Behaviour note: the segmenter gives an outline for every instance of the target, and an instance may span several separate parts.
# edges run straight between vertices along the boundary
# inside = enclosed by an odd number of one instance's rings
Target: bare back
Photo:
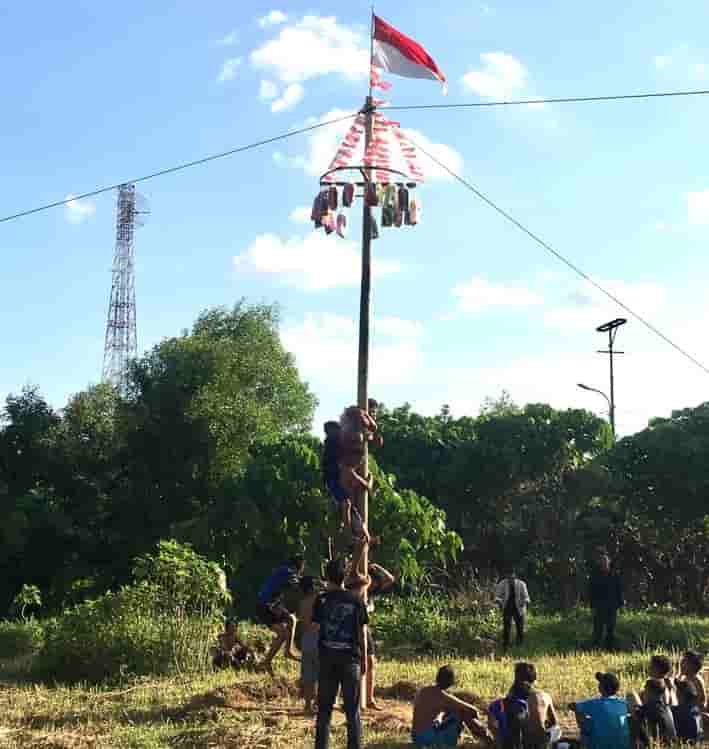
[[[417,694],[414,701],[412,730],[416,733],[422,732],[431,728],[435,719],[447,710],[444,699],[445,693],[438,686],[429,686],[421,689]]]
[[[551,696],[547,693],[543,691],[534,689],[527,700],[529,712],[529,728],[531,736],[537,736],[542,737],[545,732],[550,726],[558,724],[558,720]]]

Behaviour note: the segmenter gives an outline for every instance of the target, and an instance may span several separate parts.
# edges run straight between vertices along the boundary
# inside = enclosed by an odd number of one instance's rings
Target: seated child
[[[368,542],[369,534],[357,509],[353,505],[351,499],[357,484],[370,491],[373,485],[371,477],[368,481],[361,477],[356,470],[359,466],[359,459],[355,466],[349,466],[343,456],[342,427],[338,422],[330,421],[323,424],[326,436],[323,449],[322,466],[324,482],[340,514],[341,525],[350,529],[354,538],[362,538]]]
[[[697,693],[697,705],[701,711],[707,711],[707,696],[704,681],[702,676],[703,664],[703,659],[701,655],[695,651],[686,651],[680,662],[680,680],[690,683],[695,689]]]
[[[694,743],[702,741],[704,736],[703,732],[702,715],[698,704],[699,700],[697,691],[693,684],[688,681],[678,680],[676,684],[678,705],[671,707],[676,729],[677,736],[681,741]]]
[[[225,631],[218,636],[218,647],[212,650],[212,665],[215,670],[222,669],[230,667],[237,668],[244,665],[250,661],[254,661],[254,655],[250,649],[242,642],[238,639],[236,625],[233,621],[228,620],[225,625]]]
[[[568,706],[574,711],[580,731],[582,744],[589,749],[622,749],[630,746],[631,735],[627,704],[618,694],[620,683],[616,675],[610,672],[595,674],[600,696],[577,703],[572,703]]]
[[[412,732],[412,741],[416,747],[456,746],[464,727],[468,728],[475,736],[490,741],[490,736],[485,727],[479,720],[479,714],[475,707],[449,694],[447,690],[456,683],[455,672],[451,666],[442,666],[437,673],[435,685],[423,688],[417,694],[414,702]]]
[[[300,587],[303,597],[299,604],[298,611],[302,634],[300,642],[301,658],[300,683],[302,696],[304,700],[304,711],[309,714],[314,713],[313,705],[318,680],[319,662],[318,656],[319,644],[319,630],[318,625],[312,622],[312,616],[313,606],[318,595],[314,578],[309,575],[301,579]]]
[[[636,717],[643,727],[649,739],[667,744],[677,739],[677,734],[672,711],[666,700],[666,685],[656,679],[650,679],[646,682],[643,692],[643,703],[636,713]]]

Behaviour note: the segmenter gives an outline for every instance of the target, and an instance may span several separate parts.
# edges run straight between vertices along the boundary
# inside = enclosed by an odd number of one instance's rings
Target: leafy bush
[[[451,601],[444,596],[415,595],[401,598],[385,600],[378,604],[373,620],[375,638],[384,640],[388,646],[395,648],[409,648],[413,650],[430,650],[443,654],[482,654],[486,649],[488,640],[495,636],[499,628],[499,616],[493,608],[484,606],[477,610],[461,607],[459,601]]]
[[[139,558],[134,565],[135,583],[72,607],[46,624],[44,646],[39,656],[38,669],[42,675],[56,680],[96,682],[131,675],[200,671],[208,666],[208,653],[222,621],[222,606],[229,600],[219,567],[205,560],[189,548],[172,541],[162,541],[154,554]]]
[[[25,621],[0,621],[0,658],[5,659],[32,654],[38,651],[42,645],[43,635],[43,628],[37,620],[32,619]]]

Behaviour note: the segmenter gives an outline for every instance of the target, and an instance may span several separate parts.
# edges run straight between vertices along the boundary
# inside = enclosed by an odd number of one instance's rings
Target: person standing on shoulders
[[[615,648],[615,631],[618,610],[624,605],[624,600],[621,580],[618,574],[612,570],[610,557],[606,553],[602,553],[598,559],[598,564],[593,568],[590,576],[589,593],[590,604],[593,614],[593,646],[599,648],[604,645],[608,651]]]
[[[315,749],[328,749],[332,713],[338,691],[341,687],[347,723],[347,749],[362,749],[360,708],[361,680],[367,669],[367,634],[368,614],[362,600],[344,588],[346,571],[344,562],[339,559],[329,560],[326,569],[327,591],[318,597],[313,608],[312,622],[319,625],[319,683]]]
[[[495,600],[502,612],[503,620],[503,648],[506,652],[509,647],[512,622],[514,619],[518,645],[524,641],[524,633],[527,607],[531,601],[526,583],[517,577],[515,572],[512,568],[501,581],[496,585]]]

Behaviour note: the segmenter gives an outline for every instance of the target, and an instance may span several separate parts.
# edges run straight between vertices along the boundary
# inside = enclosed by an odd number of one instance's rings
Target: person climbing
[[[510,567],[505,577],[496,585],[495,600],[502,612],[503,622],[503,648],[505,652],[509,649],[512,621],[514,620],[518,645],[523,644],[527,606],[531,602],[526,583],[517,577],[514,569]]]
[[[452,666],[446,665],[439,668],[434,685],[425,687],[418,691],[414,700],[412,724],[412,742],[417,747],[455,747],[465,727],[475,736],[490,741],[490,734],[480,720],[478,710],[472,705],[452,695],[448,691],[456,682],[456,675]]]
[[[339,558],[328,561],[325,572],[327,591],[316,599],[313,609],[312,621],[319,626],[319,672],[318,705],[315,742],[315,749],[327,749],[333,708],[338,691],[341,687],[347,723],[347,749],[361,749],[361,728],[360,705],[361,680],[367,669],[367,656],[366,635],[368,616],[362,601],[344,588],[346,572],[344,561]]]
[[[293,660],[300,660],[294,649],[294,644],[296,617],[288,611],[283,602],[283,595],[287,588],[298,586],[304,570],[305,563],[303,556],[297,555],[273,571],[259,591],[257,598],[258,604],[257,613],[259,621],[270,629],[275,635],[270,648],[262,664],[263,668],[273,675],[272,666],[273,660],[281,648],[285,645],[285,656]]]
[[[342,428],[338,422],[329,421],[324,424],[326,438],[324,442],[322,459],[321,463],[324,483],[333,500],[339,516],[341,526],[349,529],[355,539],[362,539],[368,543],[370,539],[369,532],[352,500],[352,486],[360,486],[370,491],[374,485],[371,475],[367,481],[356,470],[360,462],[354,467],[343,464],[343,451]]]
[[[617,573],[612,570],[610,558],[605,552],[599,556],[597,565],[592,569],[589,584],[589,593],[590,605],[593,612],[593,646],[599,648],[603,645],[610,651],[615,647],[615,630],[618,611],[624,604],[621,579]]]

